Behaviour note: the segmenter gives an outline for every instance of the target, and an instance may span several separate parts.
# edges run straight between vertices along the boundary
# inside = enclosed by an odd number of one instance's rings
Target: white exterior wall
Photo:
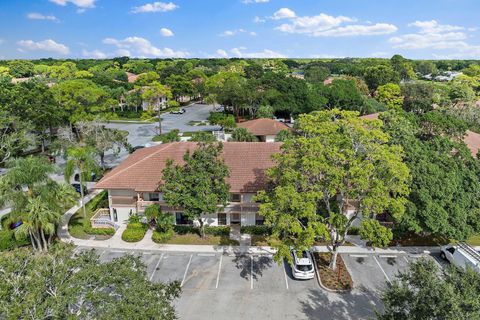
[[[242,226],[246,226],[255,225],[255,213],[242,213],[241,216],[241,224]]]
[[[111,221],[114,221],[114,209],[116,209],[117,215],[117,223],[119,224],[128,222],[130,216],[130,212],[136,213],[136,206],[116,205],[112,204],[112,200],[111,197],[135,197],[138,195],[132,190],[125,190],[109,189],[108,192],[110,216]]]
[[[274,135],[269,135],[265,136],[265,142],[270,142],[268,143],[272,142],[276,142],[275,141],[276,136]]]
[[[132,214],[136,214],[135,213],[136,208],[132,207],[117,207],[115,208],[117,211],[117,217],[118,219],[117,223],[120,224],[124,223],[128,223],[129,218],[130,216],[130,212],[132,212]],[[111,210],[111,216],[113,222],[113,207]]]

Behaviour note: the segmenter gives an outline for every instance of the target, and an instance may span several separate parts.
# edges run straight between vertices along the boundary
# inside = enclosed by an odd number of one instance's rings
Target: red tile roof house
[[[279,132],[283,130],[290,130],[292,129],[285,124],[276,120],[267,118],[261,118],[257,119],[248,121],[237,124],[237,127],[246,129],[252,134],[256,136],[262,142],[275,142],[275,139]]]
[[[182,163],[185,152],[196,148],[196,143],[190,142],[175,142],[138,150],[131,155],[117,167],[103,177],[96,185],[95,189],[104,189],[108,191],[110,221],[117,224],[126,222],[131,214],[144,212],[145,208],[152,204],[159,204],[164,212],[174,213],[177,224],[186,224],[188,220],[183,216],[181,208],[172,208],[165,203],[159,188],[162,184],[162,171],[165,167],[167,159],[172,159],[176,163]],[[207,215],[203,218],[206,224],[211,226],[237,224],[246,225],[263,224],[263,217],[258,215],[258,204],[253,202],[253,197],[259,191],[265,189],[265,170],[275,165],[271,155],[280,152],[281,143],[224,142],[221,156],[230,170],[230,175],[226,180],[230,187],[231,199],[228,205],[215,214]]]

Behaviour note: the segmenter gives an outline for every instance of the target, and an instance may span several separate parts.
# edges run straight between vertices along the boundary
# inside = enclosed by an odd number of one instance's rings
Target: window
[[[451,247],[446,250],[448,251],[453,255],[455,251],[455,248],[453,247]]]
[[[218,213],[218,225],[225,226],[223,225],[227,225],[227,222],[226,213]]]
[[[149,193],[149,201],[160,201],[159,193]]]
[[[175,214],[176,220],[176,224],[179,225],[190,225],[194,223],[190,220],[188,218],[183,212],[176,212]]]
[[[255,215],[255,224],[258,225],[264,225],[264,217],[261,215],[257,213]]]
[[[113,210],[113,216],[114,222],[118,222],[118,219],[117,210],[115,207]]]
[[[241,194],[231,194],[230,201],[233,202],[241,202]]]

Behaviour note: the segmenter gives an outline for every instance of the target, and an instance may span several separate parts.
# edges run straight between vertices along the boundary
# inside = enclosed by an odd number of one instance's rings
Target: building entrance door
[[[231,213],[230,220],[230,224],[236,224],[240,225],[241,223],[241,217],[240,213]]]

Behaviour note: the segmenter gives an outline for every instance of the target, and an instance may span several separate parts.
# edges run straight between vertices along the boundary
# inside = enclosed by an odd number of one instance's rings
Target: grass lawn
[[[68,230],[71,236],[76,238],[83,239],[91,239],[93,235],[93,237],[98,240],[104,240],[110,238],[114,234],[115,230],[112,228],[92,228],[90,223],[90,219],[98,208],[108,207],[108,200],[106,192],[102,192],[93,199],[86,205],[86,210],[87,216],[85,219],[83,216],[83,211],[81,207],[71,218],[68,225]]]
[[[269,236],[257,235],[251,235],[251,245],[254,246],[274,246],[280,242],[278,239],[273,238]]]
[[[340,254],[337,257],[337,270],[333,270],[329,268],[329,266],[331,255],[330,253],[321,253],[315,252],[313,255],[317,268],[322,285],[332,290],[351,290],[353,287],[353,282]]]
[[[480,234],[477,235],[472,237],[466,241],[466,242],[472,246],[480,246]]]
[[[227,236],[219,236],[207,235],[203,238],[196,234],[188,233],[186,234],[175,234],[171,237],[173,238],[161,243],[166,244],[193,245],[220,245],[224,246],[229,245],[240,245],[237,241],[231,239]]]

